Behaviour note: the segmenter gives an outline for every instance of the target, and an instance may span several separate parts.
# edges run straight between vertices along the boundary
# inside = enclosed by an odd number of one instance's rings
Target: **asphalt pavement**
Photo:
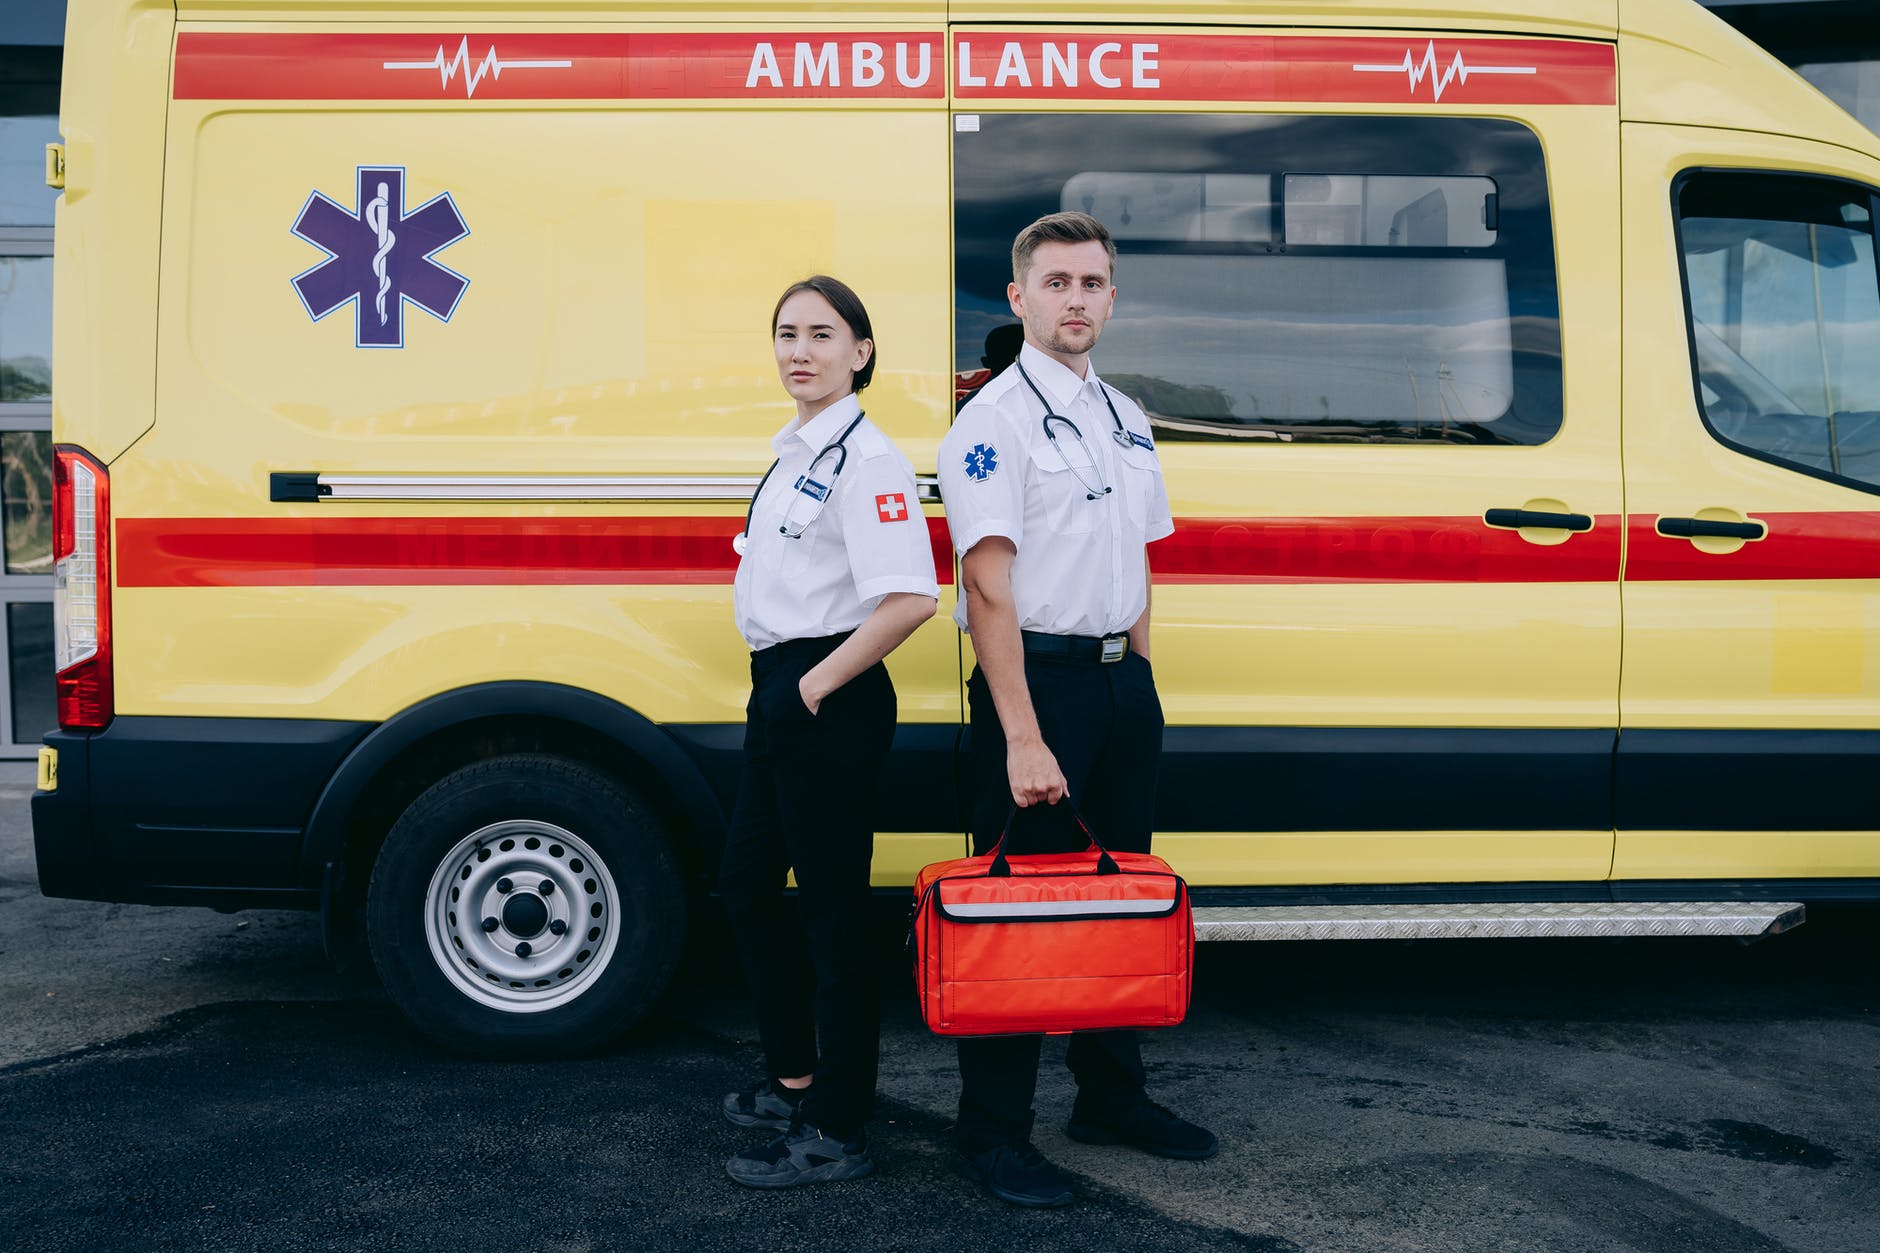
[[[1797,933],[1751,945],[1712,940],[1273,944],[1203,947],[1191,1022],[1144,1039],[1155,1097],[1217,1131],[1223,1152],[1211,1163],[1168,1162],[1063,1137],[1071,1092],[1059,1041],[1048,1042],[1036,1142],[1077,1178],[1084,1199],[1064,1212],[1020,1212],[988,1198],[947,1168],[948,1130],[957,1087],[951,1047],[921,1029],[890,921],[881,929],[884,1045],[875,1179],[785,1193],[750,1193],[724,1179],[721,1162],[752,1140],[715,1113],[720,1094],[756,1079],[761,1063],[732,959],[705,927],[666,1005],[612,1054],[571,1063],[502,1065],[455,1058],[417,1037],[366,980],[327,969],[311,914],[202,911],[47,900],[36,892],[27,813],[30,769],[0,769],[0,1246],[26,1249],[1053,1249],[1850,1251],[1880,1249],[1880,912],[1819,910]]]

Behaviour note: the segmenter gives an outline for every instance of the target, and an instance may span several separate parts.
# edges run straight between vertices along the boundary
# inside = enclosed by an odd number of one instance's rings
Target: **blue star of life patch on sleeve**
[[[998,460],[996,449],[989,444],[981,443],[973,446],[964,456],[964,469],[969,478],[977,482],[983,482],[998,470]]]

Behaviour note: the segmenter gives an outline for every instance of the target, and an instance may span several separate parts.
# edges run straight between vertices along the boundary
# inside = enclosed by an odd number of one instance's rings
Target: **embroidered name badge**
[[[356,348],[396,348],[404,346],[404,306],[410,304],[448,324],[470,281],[436,260],[435,254],[470,234],[449,193],[441,194],[412,210],[405,209],[405,170],[401,167],[357,167],[356,209],[345,207],[316,190],[309,196],[293,226],[292,233],[326,253],[327,257],[293,279],[292,284],[314,322],[350,303],[354,306]]]
[[[887,523],[905,520],[909,515],[904,494],[891,494],[877,495],[875,499],[880,523]]]
[[[830,486],[804,476],[799,476],[794,485],[794,489],[820,502],[825,501],[831,490]]]
[[[964,469],[969,478],[977,482],[984,482],[996,472],[999,466],[996,450],[992,445],[982,443],[974,445],[964,456]]]

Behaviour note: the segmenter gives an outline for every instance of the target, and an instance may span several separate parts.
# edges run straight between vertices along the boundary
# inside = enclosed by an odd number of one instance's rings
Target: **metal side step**
[[[1242,907],[1198,907],[1193,912],[1198,940],[1330,940],[1667,936],[1754,936],[1778,934],[1801,924],[1806,916],[1801,902],[1713,902],[1406,904]]]

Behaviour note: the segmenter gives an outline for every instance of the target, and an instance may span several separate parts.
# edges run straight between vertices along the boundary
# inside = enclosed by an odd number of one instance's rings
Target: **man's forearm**
[[[986,587],[971,581],[966,587],[971,636],[978,664],[985,678],[1008,743],[1040,742],[1041,734],[1025,675],[1023,645],[1008,579],[1003,587]]]
[[[902,643],[923,623],[934,615],[936,598],[916,593],[893,593],[884,597],[860,627],[840,646],[804,675],[799,685],[806,702],[813,710],[826,697],[884,658]]]

